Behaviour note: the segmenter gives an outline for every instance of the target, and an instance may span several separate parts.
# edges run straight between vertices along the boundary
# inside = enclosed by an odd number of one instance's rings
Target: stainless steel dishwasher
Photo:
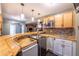
[[[45,37],[41,37],[37,40],[38,42],[38,55],[41,56],[46,56],[46,38]]]

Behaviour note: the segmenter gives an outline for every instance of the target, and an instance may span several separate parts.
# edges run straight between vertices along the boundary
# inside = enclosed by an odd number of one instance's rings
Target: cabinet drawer
[[[73,42],[71,41],[66,40],[64,43],[64,44],[68,46],[72,46]]]

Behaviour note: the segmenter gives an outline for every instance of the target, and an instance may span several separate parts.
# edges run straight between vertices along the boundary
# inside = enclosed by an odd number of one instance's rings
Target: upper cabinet
[[[1,8],[1,4],[0,7],[0,34],[1,36],[2,28],[2,19]]]
[[[0,14],[0,35],[2,31],[2,16]]]
[[[63,24],[62,20],[63,22],[63,14],[57,14],[59,15],[55,15],[55,28],[62,28]]]
[[[2,17],[0,13],[0,24],[2,21]]]
[[[73,27],[73,12],[71,11],[67,12],[65,12],[63,16],[63,20],[64,28],[68,28]]]
[[[65,13],[58,14],[51,16],[44,17],[43,19],[42,19],[44,24],[48,24],[49,22],[49,21],[53,23],[52,26],[52,28],[74,28],[74,25],[75,15],[73,11],[69,11],[67,12],[63,12]]]

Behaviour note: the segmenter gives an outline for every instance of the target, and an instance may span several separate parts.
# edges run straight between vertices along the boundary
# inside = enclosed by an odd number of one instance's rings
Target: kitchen
[[[47,3],[49,4],[45,3],[0,3],[0,56],[79,56],[79,39],[78,34],[79,36],[78,30],[79,28],[78,21],[79,23],[78,19],[79,13],[78,15],[79,9],[79,4],[77,3],[58,3],[52,4],[54,3]]]

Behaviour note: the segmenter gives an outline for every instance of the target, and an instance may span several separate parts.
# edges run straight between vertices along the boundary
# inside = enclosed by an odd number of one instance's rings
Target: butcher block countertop
[[[55,35],[47,34],[39,34],[42,36],[47,37],[58,38],[64,39],[72,41],[76,42],[74,41],[76,41],[75,36],[73,36],[61,35],[53,34]]]
[[[35,40],[31,38],[25,38],[21,40],[17,40],[17,41],[21,47],[22,48],[24,48],[34,44],[37,43],[37,40]]]
[[[13,56],[17,54],[20,50],[20,48],[16,43],[15,41],[10,38],[10,37],[6,35],[7,36],[1,36],[0,39],[0,56]]]
[[[37,43],[37,41],[31,38],[26,37],[24,38],[20,38],[23,36],[19,34],[20,35],[11,36],[13,35],[8,35],[0,36],[0,56],[15,56],[20,52],[22,48],[27,47],[30,45]],[[20,39],[17,39],[18,38]]]
[[[35,35],[44,33],[46,31],[41,31],[37,32],[30,32],[20,33],[16,35]]]

